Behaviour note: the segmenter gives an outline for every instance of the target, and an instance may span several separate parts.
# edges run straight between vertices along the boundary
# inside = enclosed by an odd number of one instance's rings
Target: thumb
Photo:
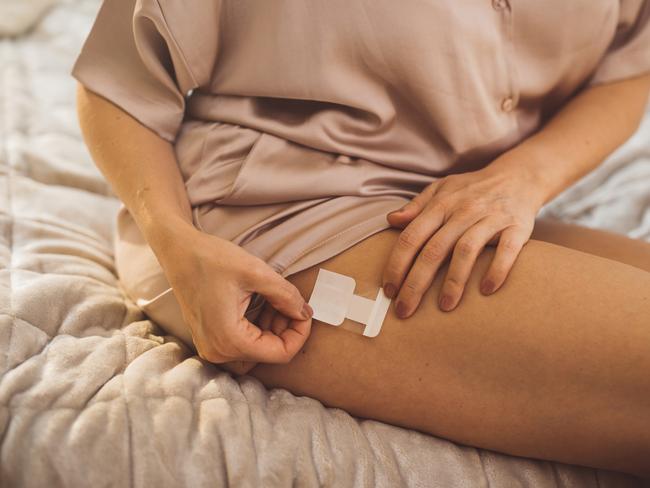
[[[412,220],[421,213],[427,204],[433,197],[436,193],[439,185],[439,179],[432,182],[428,185],[409,202],[398,210],[388,213],[387,218],[388,223],[393,226],[403,228]]]
[[[262,273],[256,272],[254,280],[250,285],[253,290],[265,297],[272,307],[286,316],[295,320],[305,320],[310,319],[313,313],[312,309],[302,296],[296,286],[294,285],[265,263],[264,264]]]
[[[242,336],[253,339],[245,340],[238,344],[238,348],[243,356],[243,360],[249,360],[267,363],[288,363],[304,345],[310,334],[312,321],[303,319],[292,321],[290,325],[278,336],[274,334],[271,330],[266,330],[262,331],[256,326],[243,318]]]
[[[399,227],[403,227],[420,214],[424,207],[425,200],[420,193],[415,198],[399,209],[387,214],[387,220],[392,226]]]

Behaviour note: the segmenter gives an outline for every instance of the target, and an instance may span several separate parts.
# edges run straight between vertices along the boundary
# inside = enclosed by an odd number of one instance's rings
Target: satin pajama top
[[[437,177],[481,168],[534,132],[578,90],[650,72],[650,1],[636,0],[200,0],[105,0],[70,73],[83,85],[114,103],[166,140],[173,143],[197,227],[238,244],[263,259],[285,276],[333,256],[373,233],[389,227],[385,214],[402,206]]]

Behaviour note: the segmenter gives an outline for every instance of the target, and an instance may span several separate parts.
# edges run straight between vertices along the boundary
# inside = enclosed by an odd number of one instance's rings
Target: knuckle
[[[448,210],[447,205],[442,200],[438,199],[431,201],[429,205],[428,206],[428,211],[431,213],[437,213],[446,214]]]
[[[457,242],[456,249],[459,257],[463,258],[467,258],[473,256],[478,246],[473,240],[467,239],[462,239]]]
[[[415,241],[415,234],[412,228],[406,227],[399,235],[397,241],[398,246],[402,249],[406,250],[410,250],[414,249],[416,244]]]
[[[503,221],[506,226],[509,227],[517,224],[518,222],[517,218],[513,215],[511,214],[507,214],[503,217]]]
[[[436,264],[443,260],[445,256],[445,250],[443,245],[438,241],[435,240],[430,242],[425,246],[420,254],[421,259],[424,263],[429,265]]]
[[[413,281],[410,280],[405,282],[402,286],[400,290],[400,300],[410,306],[411,303],[415,297],[417,297],[420,291],[420,286]]]
[[[519,245],[518,244],[515,240],[511,239],[506,239],[501,243],[504,251],[511,253],[515,252],[519,249]]]
[[[479,205],[475,202],[471,201],[464,201],[459,204],[457,208],[458,214],[462,216],[467,216],[475,214],[480,209]]]
[[[461,290],[464,288],[464,284],[460,278],[452,275],[453,276],[448,276],[446,279],[445,287],[449,289],[457,290]]]

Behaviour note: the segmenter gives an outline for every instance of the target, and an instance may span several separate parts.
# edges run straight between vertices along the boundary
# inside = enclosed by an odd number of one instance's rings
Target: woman
[[[606,232],[536,220],[539,208],[597,165],[637,129],[650,90],[650,4],[640,0],[401,2],[355,0],[254,2],[242,0],[195,2],[105,0],[72,72],[79,82],[78,105],[82,130],[94,160],[121,200],[115,245],[117,270],[124,289],[162,327],[195,347],[202,358],[257,378],[268,387],[283,387],[358,415],[416,429],[460,442],[513,454],[650,475],[650,244]],[[308,300],[319,267],[352,276],[363,291],[375,292],[381,286],[393,299],[379,336],[371,339],[312,320]]]

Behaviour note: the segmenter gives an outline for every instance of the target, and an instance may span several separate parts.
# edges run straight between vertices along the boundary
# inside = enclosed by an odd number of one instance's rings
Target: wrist
[[[526,189],[526,193],[536,204],[540,208],[552,199],[561,189],[553,173],[554,158],[541,148],[535,147],[531,144],[517,146],[499,156],[485,168],[489,172],[497,172],[506,173],[511,177],[517,180],[517,184]]]
[[[145,239],[159,259],[169,254],[175,254],[177,250],[187,248],[186,242],[195,240],[196,233],[200,232],[188,218],[178,215],[162,215],[158,216],[150,216],[141,220],[140,229]]]

